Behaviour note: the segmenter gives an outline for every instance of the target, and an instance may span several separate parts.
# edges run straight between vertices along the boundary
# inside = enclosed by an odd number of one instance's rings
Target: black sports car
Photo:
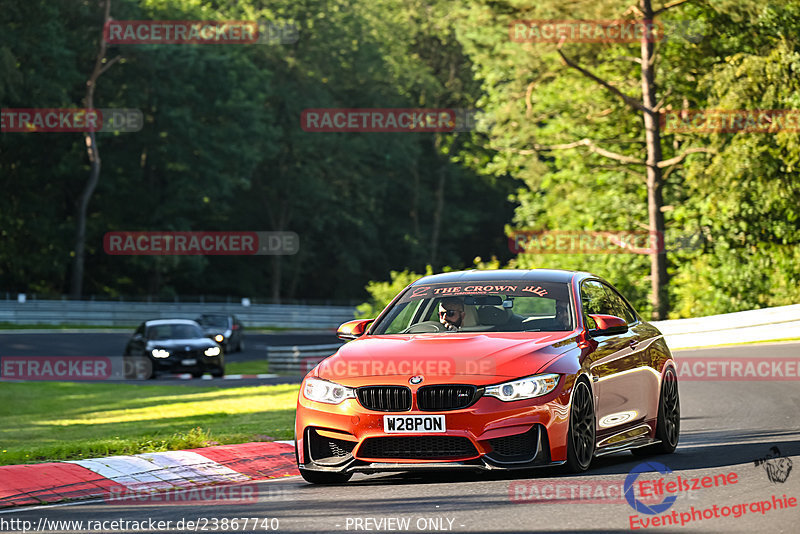
[[[240,320],[234,315],[230,315],[218,313],[207,313],[199,316],[196,320],[203,330],[206,337],[213,339],[221,345],[226,353],[233,352],[241,352],[244,348],[244,329]]]
[[[158,372],[187,372],[197,379],[206,372],[210,372],[212,376],[219,377],[224,376],[224,353],[219,344],[206,337],[197,322],[191,320],[170,319],[146,321],[139,326],[127,344],[124,354],[126,358],[139,358],[145,365],[125,366],[134,369],[146,369],[142,375],[135,378],[154,378]]]

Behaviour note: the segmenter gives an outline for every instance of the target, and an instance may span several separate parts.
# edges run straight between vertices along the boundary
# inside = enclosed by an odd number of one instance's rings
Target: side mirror
[[[625,320],[619,317],[611,315],[596,314],[592,314],[588,316],[595,321],[596,328],[589,330],[589,333],[592,337],[623,334],[628,331],[628,326]]]
[[[358,320],[355,320],[344,323],[337,329],[337,337],[344,340],[353,340],[363,335],[368,327],[375,319],[362,319]]]

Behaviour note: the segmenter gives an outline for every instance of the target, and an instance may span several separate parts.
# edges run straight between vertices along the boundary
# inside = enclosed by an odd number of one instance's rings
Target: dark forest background
[[[96,133],[102,168],[86,211],[85,256],[80,295],[102,298],[191,295],[248,297],[263,301],[364,301],[368,282],[390,279],[390,271],[413,273],[475,267],[548,267],[591,270],[615,283],[645,314],[653,312],[650,259],[645,255],[513,255],[506,237],[516,228],[539,230],[639,231],[648,229],[648,189],[644,166],[626,160],[645,159],[646,145],[642,119],[613,90],[642,99],[640,44],[520,43],[509,40],[509,23],[518,19],[635,19],[646,6],[656,10],[669,35],[653,49],[654,92],[662,109],[800,109],[800,2],[735,0],[651,1],[524,1],[372,0],[112,0],[110,14],[117,20],[260,20],[297,27],[297,42],[241,45],[109,45],[100,64],[114,61],[97,79],[93,97],[95,108],[139,108],[145,125],[138,133]],[[694,316],[800,302],[800,131],[772,133],[662,133],[658,143],[664,159],[680,160],[663,168],[661,207],[666,232],[697,238],[698,246],[668,253],[663,287],[670,317]],[[0,294],[73,295],[79,203],[92,170],[84,135],[75,133],[4,133],[0,136]],[[101,50],[104,0],[0,0],[0,105],[4,108],[85,107],[86,89]],[[103,234],[116,230],[294,230],[301,239],[299,254],[284,257],[110,256],[103,252]],[[474,130],[460,133],[307,133],[299,127],[304,108],[356,108],[465,108],[481,110]],[[591,71],[606,87],[568,64]]]

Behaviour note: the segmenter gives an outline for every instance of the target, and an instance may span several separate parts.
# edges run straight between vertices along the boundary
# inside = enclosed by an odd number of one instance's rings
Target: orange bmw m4
[[[677,446],[680,429],[680,408],[675,362],[660,332],[641,318],[614,286],[590,273],[541,269],[454,272],[423,277],[404,289],[375,320],[356,320],[341,325],[338,336],[350,341],[308,373],[300,388],[295,426],[297,463],[302,476],[311,483],[343,483],[357,472],[466,469],[522,469],[559,464],[572,473],[588,470],[593,457],[628,450],[639,455],[671,453]]]

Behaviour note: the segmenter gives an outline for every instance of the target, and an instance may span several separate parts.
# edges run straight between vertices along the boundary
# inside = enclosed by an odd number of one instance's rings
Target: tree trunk
[[[101,169],[101,161],[95,131],[86,132],[85,139],[87,153],[90,163],[90,173],[88,181],[85,185],[78,203],[77,223],[75,236],[73,264],[70,291],[70,297],[75,300],[80,299],[83,293],[86,223],[89,203],[98,183]],[[93,71],[86,84],[85,108],[94,110],[94,94],[98,77],[120,59],[119,55],[110,61],[106,61],[106,43],[101,34],[100,47]],[[105,4],[103,23],[104,27],[110,19],[111,0],[107,0]]]
[[[443,164],[439,169],[438,176],[439,174],[438,184],[436,192],[436,199],[435,210],[433,215],[433,219],[431,239],[430,264],[436,271],[437,265],[438,246],[440,235],[440,231],[443,217],[444,205],[445,188],[447,173],[446,167]]]
[[[651,238],[651,302],[653,307],[652,318],[656,320],[665,320],[668,308],[666,251],[663,245],[665,225],[662,209],[663,204],[662,189],[662,171],[658,164],[662,160],[661,137],[659,115],[657,108],[654,60],[655,44],[653,39],[643,38],[641,44],[642,76],[641,75],[643,102],[646,110],[643,114],[645,131],[647,156],[646,163],[646,181],[647,185],[649,229]],[[640,0],[640,7],[644,21],[648,24],[653,22],[654,14],[650,0]]]
[[[271,258],[271,298],[274,303],[280,303],[281,295],[282,275],[284,262],[282,255],[273,255]],[[271,223],[271,228],[275,231],[283,231],[288,227],[291,220],[291,213],[290,198],[286,197],[280,204],[280,210],[277,214],[268,209],[266,210]]]
[[[81,298],[83,291],[84,261],[85,253],[86,223],[89,202],[98,182],[101,168],[101,163],[95,132],[90,132],[85,136],[88,156],[90,161],[90,175],[79,200],[79,205],[75,240],[71,287],[71,298],[77,300]],[[87,93],[87,108],[92,109],[93,95],[88,94],[91,89]]]
[[[419,240],[420,236],[419,213],[419,199],[420,183],[419,162],[417,158],[413,165],[411,174],[413,178],[411,200],[411,208],[409,212],[412,222],[412,230],[415,239]]]
[[[273,255],[272,258],[271,295],[272,302],[276,303],[280,303],[280,295],[282,272],[282,259],[280,255]]]

